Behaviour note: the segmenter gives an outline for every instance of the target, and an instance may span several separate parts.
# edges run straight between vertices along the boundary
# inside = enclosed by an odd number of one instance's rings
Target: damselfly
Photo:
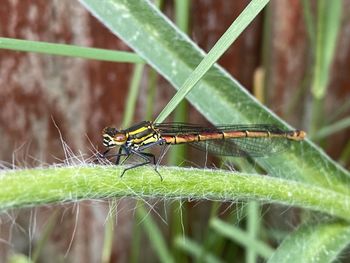
[[[102,133],[103,139],[103,145],[108,149],[101,155],[106,158],[110,149],[120,146],[117,154],[111,155],[116,157],[116,164],[119,164],[121,156],[126,156],[123,162],[133,154],[144,161],[125,169],[121,174],[121,178],[127,170],[148,164],[152,162],[156,165],[156,159],[154,155],[144,151],[147,149],[154,146],[185,144],[185,143],[217,155],[252,157],[259,157],[273,154],[281,151],[290,145],[290,141],[298,141],[303,140],[306,135],[305,131],[297,130],[284,130],[274,125],[264,124],[242,125],[224,125],[213,127],[204,127],[199,125],[186,123],[155,123],[148,121],[143,121],[125,130],[121,130],[111,127],[104,128]],[[156,168],[156,172],[160,175]]]

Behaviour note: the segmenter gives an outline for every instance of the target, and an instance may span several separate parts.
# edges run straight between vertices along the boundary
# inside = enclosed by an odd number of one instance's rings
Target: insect
[[[119,165],[121,156],[126,156],[122,163],[132,155],[139,157],[143,161],[127,168],[122,172],[121,177],[128,170],[148,164],[152,162],[156,165],[156,160],[155,155],[144,151],[154,146],[188,144],[197,148],[206,150],[211,153],[218,155],[230,156],[259,157],[277,153],[288,147],[291,141],[299,141],[304,139],[306,135],[305,131],[297,130],[284,130],[275,125],[263,124],[241,125],[223,125],[212,127],[206,127],[194,124],[174,122],[166,123],[154,123],[150,121],[143,121],[125,130],[121,130],[111,127],[104,128],[102,132],[103,140],[103,144],[107,149],[102,155],[102,157],[108,157],[107,153],[112,149],[119,146],[119,150],[117,154],[112,154],[116,159],[115,163]],[[158,171],[156,166],[156,171],[162,180],[162,178]]]

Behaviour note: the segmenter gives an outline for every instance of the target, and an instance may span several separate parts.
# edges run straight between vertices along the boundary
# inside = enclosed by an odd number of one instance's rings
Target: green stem
[[[240,199],[255,199],[266,202],[274,202],[307,208],[337,216],[344,219],[350,220],[350,196],[332,191],[325,188],[313,186],[309,184],[265,176],[223,171],[223,170],[190,169],[174,167],[163,167],[159,169],[165,181],[161,181],[152,167],[144,167],[129,170],[122,179],[118,178],[125,167],[121,166],[75,166],[76,167],[16,170],[3,171],[0,175],[0,209],[5,209],[57,202],[74,201],[85,199],[93,199],[130,196],[137,197],[185,198],[219,200],[226,201]]]

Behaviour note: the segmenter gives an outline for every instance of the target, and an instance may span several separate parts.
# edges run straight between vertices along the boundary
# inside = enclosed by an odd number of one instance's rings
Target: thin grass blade
[[[221,263],[223,262],[214,255],[204,248],[199,244],[192,240],[188,238],[178,236],[175,240],[175,243],[178,248],[186,252],[192,256],[198,261],[200,262],[215,263]]]
[[[237,227],[235,227],[217,218],[216,218],[211,221],[210,225],[214,230],[230,239],[235,242],[239,243],[240,244],[248,249],[253,250],[262,257],[266,259],[267,259],[272,256],[274,250],[264,243],[250,236],[249,233],[245,233],[244,231]]]
[[[316,57],[314,73],[314,77],[312,87],[312,92],[314,96],[318,99],[322,98],[325,94],[329,79],[329,72],[331,64],[333,60],[334,53],[336,45],[338,33],[340,28],[342,11],[342,0],[334,0],[332,1],[324,0],[317,1],[318,7],[317,27],[316,40]]]
[[[118,51],[95,48],[83,47],[71,45],[53,43],[34,41],[16,39],[10,38],[6,38],[0,37],[0,49],[5,49],[9,50],[30,52],[53,55],[65,56],[99,60],[106,61],[120,62],[131,63],[144,63],[144,61],[141,57],[134,53],[130,52]]]

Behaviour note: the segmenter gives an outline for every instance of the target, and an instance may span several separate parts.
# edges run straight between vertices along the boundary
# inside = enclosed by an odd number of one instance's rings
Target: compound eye
[[[115,137],[113,137],[116,143],[121,144],[125,143],[126,139],[127,139],[125,134],[123,133],[118,133],[113,136]]]

